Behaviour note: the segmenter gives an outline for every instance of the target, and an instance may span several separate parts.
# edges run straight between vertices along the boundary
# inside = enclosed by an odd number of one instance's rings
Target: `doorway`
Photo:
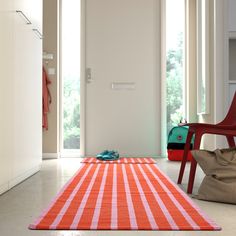
[[[86,66],[86,106],[85,113],[86,119],[85,128],[86,132],[85,147],[87,155],[94,155],[106,149],[112,150],[116,150],[123,156],[156,156],[160,155],[160,102],[161,93],[160,82],[160,0],[142,0],[138,1],[130,0],[102,0],[96,1],[90,0],[86,0],[85,14],[86,30],[86,50],[86,58],[85,62]]]
[[[61,144],[62,156],[79,156],[82,148],[83,155],[94,155],[106,149],[116,150],[123,156],[160,156],[160,132],[161,89],[160,62],[160,0],[147,0],[143,1],[124,0],[120,1],[114,0],[102,0],[98,1],[88,0],[62,0],[62,23],[61,62],[62,94],[61,131]],[[76,37],[75,31],[83,34]],[[76,76],[72,76],[72,72],[76,72]],[[74,128],[69,127],[73,122]],[[68,84],[75,84],[74,88]],[[81,44],[81,38],[83,47],[79,48]],[[76,8],[74,4],[80,4]],[[82,61],[78,55],[82,55]],[[64,21],[65,17],[69,17]],[[63,43],[67,42],[67,46]]]

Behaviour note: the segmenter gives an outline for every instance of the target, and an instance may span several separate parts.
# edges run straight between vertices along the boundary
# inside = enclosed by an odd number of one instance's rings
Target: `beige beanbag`
[[[204,150],[195,150],[191,151],[193,156],[202,169],[206,175],[202,182],[198,192],[198,199],[221,202],[228,203],[236,204],[236,148],[229,149],[217,149],[213,152]]]

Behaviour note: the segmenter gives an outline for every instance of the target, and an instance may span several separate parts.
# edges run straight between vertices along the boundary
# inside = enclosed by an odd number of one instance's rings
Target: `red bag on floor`
[[[180,150],[168,149],[167,151],[168,155],[168,159],[171,161],[182,161],[182,157],[183,157],[184,150]],[[187,160],[190,161],[191,161],[193,157],[192,156],[191,151],[190,153],[189,151]]]

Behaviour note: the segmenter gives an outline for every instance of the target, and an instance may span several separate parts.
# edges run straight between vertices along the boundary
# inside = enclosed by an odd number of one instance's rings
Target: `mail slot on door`
[[[113,82],[111,88],[114,90],[135,90],[136,88],[136,83],[134,82]]]

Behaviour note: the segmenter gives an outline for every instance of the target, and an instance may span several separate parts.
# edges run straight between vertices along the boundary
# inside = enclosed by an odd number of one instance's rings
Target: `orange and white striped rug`
[[[63,188],[50,205],[34,223],[29,226],[30,229],[37,229],[82,230],[86,229],[95,230],[218,230],[222,229],[205,215],[179,187],[174,184],[165,174],[161,172],[155,164],[95,164],[83,164],[76,174]]]
[[[109,164],[114,163],[119,164],[123,163],[126,164],[130,163],[135,164],[153,164],[157,162],[152,158],[148,157],[144,158],[145,157],[139,158],[135,157],[135,158],[130,157],[126,158],[127,157],[122,157],[116,160],[107,160],[105,161],[97,159],[94,157],[87,157],[82,160],[81,163],[104,163]]]

